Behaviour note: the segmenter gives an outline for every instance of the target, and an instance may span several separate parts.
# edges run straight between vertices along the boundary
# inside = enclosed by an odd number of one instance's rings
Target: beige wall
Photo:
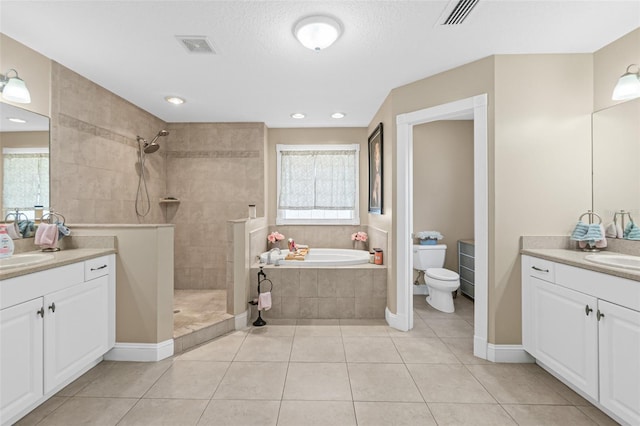
[[[494,210],[495,229],[489,251],[493,253],[489,266],[491,273],[489,284],[489,342],[499,344],[519,344],[521,340],[521,295],[519,241],[521,235],[568,235],[580,214],[591,207],[591,151],[592,73],[592,54],[578,54],[574,55],[508,55],[495,57],[495,164],[489,171],[494,178]]]
[[[0,73],[4,73],[10,69],[15,69],[18,73],[20,78],[24,80],[31,95],[31,104],[21,104],[9,102],[5,100],[0,101],[46,116],[50,116],[51,68],[51,61],[46,57],[5,35],[0,32]]]
[[[457,244],[458,239],[474,239],[474,156],[473,121],[465,120],[454,120],[452,121],[440,121],[414,126],[413,143],[413,183],[414,187],[413,200],[413,231],[436,230],[442,233],[444,237],[439,243],[447,245],[445,268],[458,271]]]
[[[593,58],[594,62],[593,69],[594,82],[593,86],[594,98],[594,112],[625,101],[613,101],[611,98],[613,90],[620,76],[625,73],[628,66],[632,64],[640,65],[640,27],[594,53]],[[631,71],[638,71],[635,68]]]
[[[258,217],[264,215],[264,141],[266,129],[263,123],[176,123],[168,125],[169,134],[166,138],[166,167],[167,195],[180,199],[180,204],[167,206],[167,220],[176,225],[176,255],[175,286],[181,289],[195,289],[202,288],[227,289],[227,221],[248,217],[248,204],[256,204]]]
[[[54,62],[52,68],[51,161],[51,206],[65,215],[70,223],[165,223],[158,199],[165,195],[166,186],[164,167],[164,146],[157,152],[146,157],[145,171],[151,203],[150,213],[145,218],[138,218],[135,212],[135,202],[138,179],[136,134],[149,139],[165,126],[164,122],[76,73]]]

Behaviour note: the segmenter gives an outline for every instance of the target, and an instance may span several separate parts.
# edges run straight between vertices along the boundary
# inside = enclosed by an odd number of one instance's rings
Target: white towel
[[[598,248],[606,248],[607,246],[606,234],[605,233],[604,227],[601,223],[600,226],[600,230],[602,235],[602,239],[595,242],[595,247]]]
[[[271,309],[271,292],[264,292],[259,295],[258,300],[258,310],[266,310],[264,311]]]
[[[612,238],[616,238],[617,236],[616,224],[612,223],[608,224],[605,231],[605,237]]]

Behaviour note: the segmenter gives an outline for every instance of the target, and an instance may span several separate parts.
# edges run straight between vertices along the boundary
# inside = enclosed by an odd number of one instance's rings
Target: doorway
[[[488,310],[488,182],[487,95],[484,94],[396,116],[397,128],[397,154],[396,159],[397,181],[395,190],[397,195],[396,254],[397,310],[396,314],[387,313],[387,320],[392,327],[405,331],[413,329],[413,293],[412,289],[413,275],[412,241],[413,225],[413,126],[441,120],[460,119],[473,120],[474,150],[474,229],[475,251],[475,298],[474,321],[474,355],[487,360]]]

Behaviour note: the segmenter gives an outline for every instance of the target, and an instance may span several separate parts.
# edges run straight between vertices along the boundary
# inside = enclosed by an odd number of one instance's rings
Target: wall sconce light
[[[628,100],[640,97],[640,68],[637,64],[630,64],[627,68],[626,72],[619,79],[614,89],[612,97],[613,100]],[[637,68],[635,72],[630,71],[633,67]]]
[[[342,28],[338,21],[328,16],[310,16],[299,21],[295,26],[293,32],[295,36],[303,46],[312,50],[319,51],[332,45],[340,36],[342,32]]]
[[[0,74],[0,92],[2,92],[2,96],[5,100],[17,103],[30,103],[31,99],[29,91],[26,86],[25,82],[19,78],[18,73],[15,69],[9,69],[4,75]],[[9,77],[9,73],[13,72],[15,73],[15,77]]]

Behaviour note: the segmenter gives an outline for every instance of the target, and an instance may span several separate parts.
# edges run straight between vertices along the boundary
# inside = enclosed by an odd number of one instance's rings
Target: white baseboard
[[[248,324],[248,310],[235,316],[235,330],[241,330],[247,328]]]
[[[401,331],[407,331],[405,324],[407,324],[406,319],[396,314],[391,313],[389,309],[385,307],[385,319],[388,325],[391,327]]]
[[[487,360],[499,363],[534,363],[535,359],[525,351],[522,345],[496,345],[488,343],[487,346]]]
[[[112,361],[126,361],[149,362],[155,362],[173,356],[174,352],[174,340],[170,339],[165,341],[153,344],[145,343],[120,343],[116,342],[115,346],[111,350],[105,354],[104,359]]]
[[[425,285],[413,285],[413,295],[428,295],[428,287]]]

